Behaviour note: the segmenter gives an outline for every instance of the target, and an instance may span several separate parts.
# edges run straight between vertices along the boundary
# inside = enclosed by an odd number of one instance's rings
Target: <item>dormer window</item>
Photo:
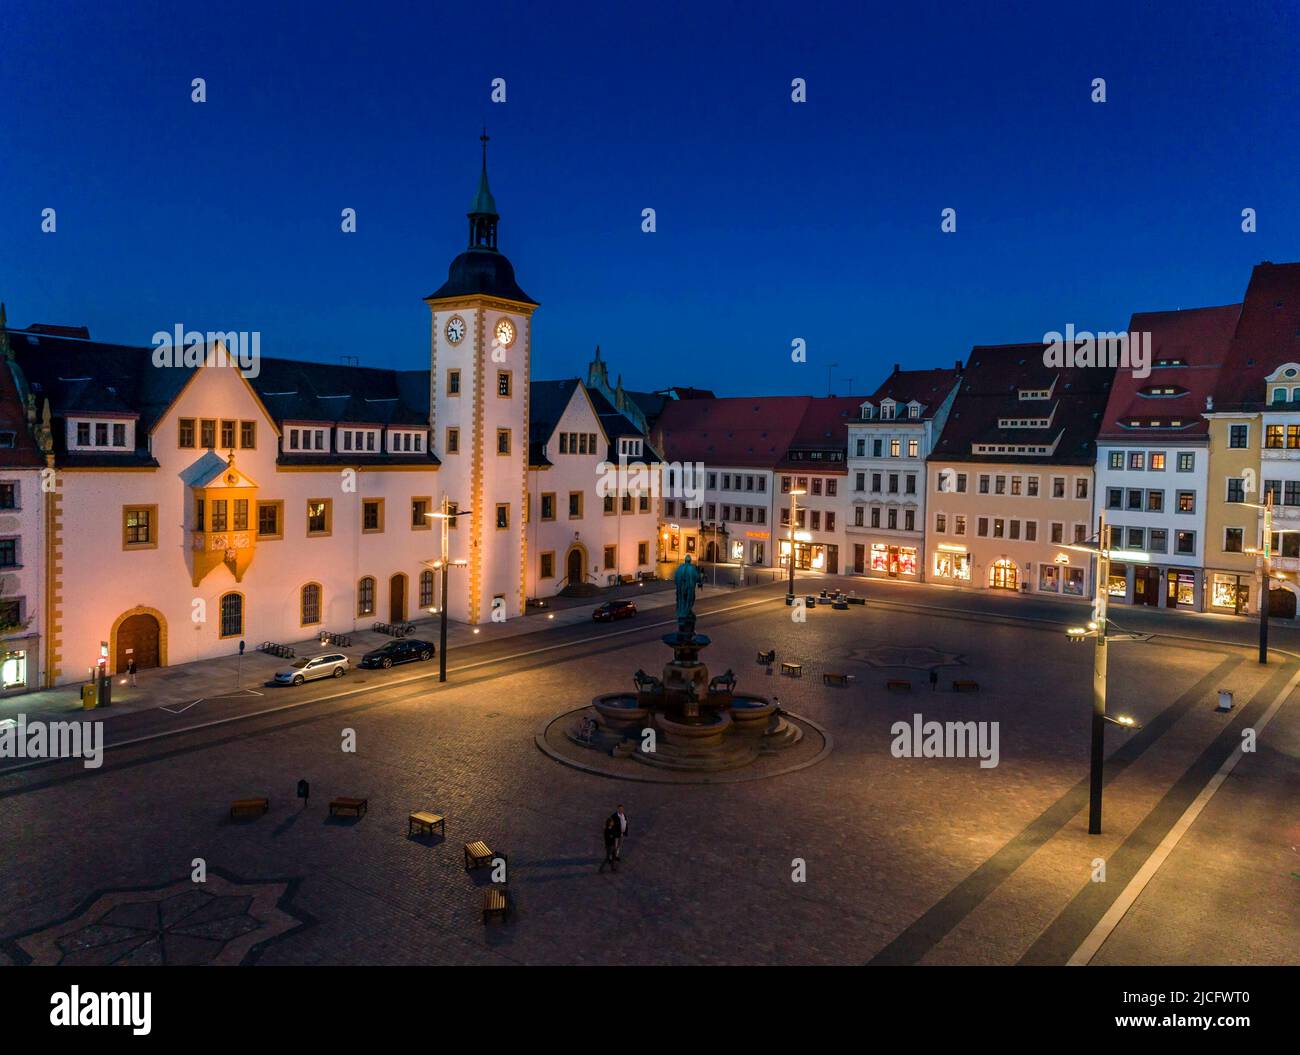
[[[374,453],[379,449],[379,434],[377,430],[348,428],[340,428],[338,450],[345,452]]]
[[[286,450],[292,452],[326,452],[330,450],[328,436],[329,430],[325,428],[301,427],[292,427],[287,430],[286,441]]]
[[[1168,384],[1162,385],[1149,385],[1139,389],[1139,394],[1148,398],[1170,398],[1185,395],[1190,391],[1184,386]]]
[[[896,413],[896,405],[892,400],[887,400],[881,403],[880,414],[882,420],[891,420],[895,419]]]
[[[920,404],[914,401],[908,404],[908,411],[907,415],[909,419],[918,419],[920,416],[921,408]]]
[[[119,452],[133,450],[135,422],[118,420],[71,419],[68,423],[68,447],[70,451],[94,452],[113,451]]]
[[[875,408],[873,404],[869,402],[865,402],[861,405],[860,412],[861,420],[872,420],[875,416]]]
[[[640,457],[643,451],[642,440],[639,438],[621,438],[619,441],[619,452],[620,456],[631,457]]]
[[[389,430],[387,438],[387,448],[390,453],[423,453],[424,447],[425,434],[423,430]]]

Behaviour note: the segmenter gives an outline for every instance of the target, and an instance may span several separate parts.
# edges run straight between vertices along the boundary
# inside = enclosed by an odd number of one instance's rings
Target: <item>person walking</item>
[[[621,846],[628,833],[628,820],[624,810],[624,806],[620,804],[611,819],[615,822],[616,830],[616,838],[614,850],[614,859],[617,863],[621,859]]]
[[[130,686],[134,687],[138,684],[136,680],[137,666],[134,657],[128,658],[127,671]]]
[[[606,819],[603,835],[605,850],[605,856],[597,872],[602,873],[608,865],[613,871],[617,872],[617,859],[616,854],[618,825],[616,819],[616,815],[612,815]]]

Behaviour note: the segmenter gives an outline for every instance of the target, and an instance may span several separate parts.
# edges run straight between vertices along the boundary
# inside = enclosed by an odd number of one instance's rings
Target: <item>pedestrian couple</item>
[[[614,813],[607,818],[604,827],[603,835],[605,848],[605,856],[598,871],[603,873],[607,865],[614,871],[618,871],[618,864],[621,859],[621,845],[628,832],[628,819],[621,803]]]

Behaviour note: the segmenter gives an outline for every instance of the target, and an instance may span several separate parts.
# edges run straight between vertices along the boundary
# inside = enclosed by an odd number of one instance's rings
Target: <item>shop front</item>
[[[838,547],[834,545],[826,545],[795,540],[795,569],[838,574]],[[789,539],[780,541],[780,566],[789,567],[790,549]]]
[[[1085,567],[1059,562],[1039,564],[1037,588],[1039,592],[1072,597],[1084,597],[1087,591],[1087,575]]]
[[[1166,571],[1166,608],[1199,609],[1197,595],[1197,576],[1195,570],[1170,568]]]
[[[917,548],[913,546],[872,543],[870,547],[870,571],[877,574],[883,574],[892,578],[907,576],[917,577],[919,565]]]
[[[934,556],[933,574],[936,580],[949,580],[968,583],[971,579],[971,556],[964,548],[941,543]]]
[[[1210,611],[1228,614],[1247,614],[1250,609],[1251,583],[1254,578],[1252,574],[1212,572],[1208,578],[1209,597],[1208,606]]]

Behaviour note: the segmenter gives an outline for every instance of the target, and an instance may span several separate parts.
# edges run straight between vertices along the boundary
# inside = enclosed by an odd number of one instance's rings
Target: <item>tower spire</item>
[[[497,247],[497,225],[499,216],[489,184],[487,165],[487,146],[489,139],[484,126],[480,139],[482,146],[482,163],[479,184],[468,214],[470,225],[469,249],[475,249],[495,251]]]

